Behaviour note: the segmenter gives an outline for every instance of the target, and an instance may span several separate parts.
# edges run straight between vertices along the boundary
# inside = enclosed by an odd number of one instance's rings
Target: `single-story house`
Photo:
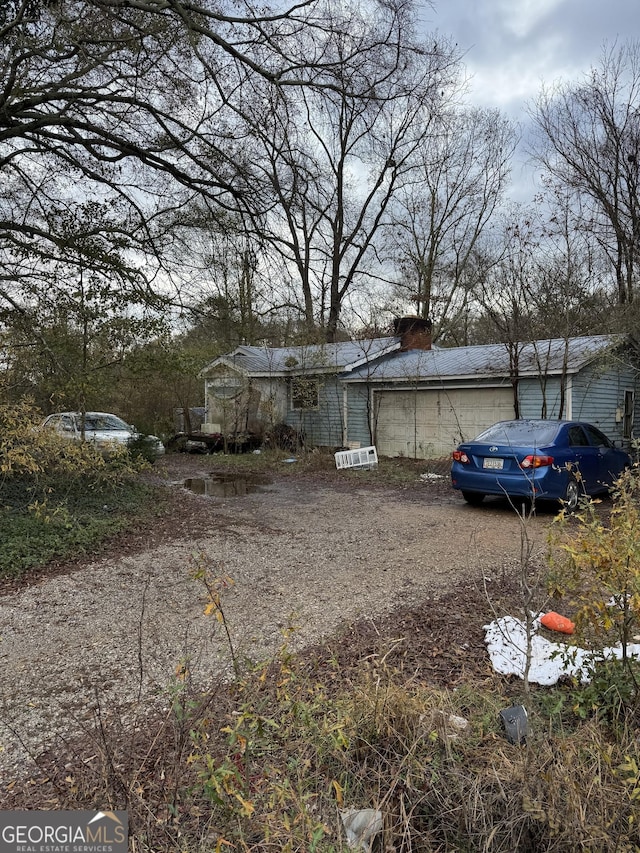
[[[379,455],[434,458],[448,455],[460,441],[470,439],[495,421],[517,417],[582,419],[596,425],[617,442],[629,444],[635,435],[638,368],[629,340],[623,336],[591,336],[520,343],[432,349],[429,322],[415,318],[397,319],[393,336],[359,341],[280,348],[242,346],[210,363],[201,373],[205,381],[205,431],[235,434],[244,432],[262,434],[282,422],[303,434],[308,444],[334,448],[376,445]]]

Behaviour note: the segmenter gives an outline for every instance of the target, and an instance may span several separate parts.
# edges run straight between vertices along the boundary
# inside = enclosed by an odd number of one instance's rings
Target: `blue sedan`
[[[474,505],[481,503],[486,495],[559,502],[571,512],[575,509],[581,496],[607,492],[623,470],[631,465],[631,459],[625,451],[615,447],[612,441],[593,425],[584,422],[544,420],[502,420],[480,434],[472,441],[460,444],[454,452],[451,470],[452,486],[461,492],[467,502]]]

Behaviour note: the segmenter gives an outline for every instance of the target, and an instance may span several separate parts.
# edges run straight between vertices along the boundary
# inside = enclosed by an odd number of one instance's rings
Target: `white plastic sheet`
[[[534,632],[531,642],[531,662],[528,681],[542,685],[551,685],[556,683],[562,675],[578,676],[587,681],[586,675],[590,662],[600,657],[621,659],[623,650],[620,646],[604,648],[599,654],[565,643],[555,643],[538,634],[539,616],[534,621]],[[525,623],[521,620],[511,616],[504,616],[485,626],[485,641],[494,670],[502,675],[515,675],[523,679],[525,669],[527,644]],[[627,651],[629,656],[640,657],[640,644],[628,644]]]

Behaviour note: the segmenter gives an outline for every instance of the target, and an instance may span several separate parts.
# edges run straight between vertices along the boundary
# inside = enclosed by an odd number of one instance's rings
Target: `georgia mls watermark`
[[[0,853],[128,853],[128,819],[126,811],[0,811]]]

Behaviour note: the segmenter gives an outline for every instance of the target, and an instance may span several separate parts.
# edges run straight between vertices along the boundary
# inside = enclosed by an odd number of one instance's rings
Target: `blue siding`
[[[286,423],[295,429],[304,433],[306,441],[312,446],[333,447],[343,446],[342,386],[335,377],[319,376],[319,405],[317,409],[311,410],[295,410],[291,408],[291,398],[289,389]]]
[[[520,413],[520,417],[534,419],[544,417],[555,419],[560,418],[561,396],[561,382],[560,377],[552,376],[541,380],[537,378],[520,379],[518,385],[518,394]],[[567,418],[567,402],[566,396],[562,416]]]
[[[636,372],[623,362],[610,360],[586,368],[574,377],[572,385],[572,417],[590,422],[597,426],[611,438],[617,440],[623,440],[623,423],[620,415],[624,410],[625,391],[636,389]]]
[[[623,423],[620,416],[624,410],[625,390],[636,391],[636,372],[622,361],[607,359],[589,366],[567,378],[565,400],[562,417],[587,421],[597,426],[615,441],[623,441]],[[521,417],[538,418],[542,416],[542,402],[546,399],[546,416],[550,418],[560,417],[561,379],[557,376],[547,378],[543,392],[543,383],[536,379],[522,379],[519,383],[519,396]],[[636,393],[636,411],[640,404]],[[634,423],[640,425],[634,418]]]

